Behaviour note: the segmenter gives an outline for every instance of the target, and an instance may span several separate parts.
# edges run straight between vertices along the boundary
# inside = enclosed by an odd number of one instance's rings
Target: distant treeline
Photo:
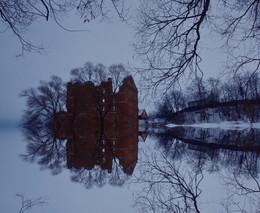
[[[225,81],[217,78],[211,78],[204,80],[198,78],[193,81],[186,88],[176,89],[175,88],[168,91],[161,102],[157,105],[157,109],[154,115],[155,118],[159,118],[168,121],[174,121],[178,123],[186,122],[191,123],[197,121],[201,122],[206,121],[212,121],[208,114],[209,112],[212,118],[212,113],[218,113],[221,120],[237,120],[242,119],[252,122],[260,121],[259,109],[260,101],[260,95],[258,88],[260,85],[260,79],[258,73],[251,74],[247,73],[242,74],[237,74],[236,76],[228,78]],[[191,114],[195,113],[200,115],[187,120],[187,112],[191,118]],[[206,109],[214,108],[214,112]],[[214,116],[216,120],[216,116]]]

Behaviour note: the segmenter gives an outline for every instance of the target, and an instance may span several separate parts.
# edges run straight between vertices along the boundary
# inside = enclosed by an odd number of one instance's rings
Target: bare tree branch
[[[208,35],[209,31],[222,40],[224,44],[221,48],[224,53],[231,58],[226,61],[228,72],[232,71],[236,73],[242,71],[259,72],[259,62],[260,20],[259,16],[260,4],[258,0],[243,1],[241,0],[230,0],[232,1],[221,0],[216,2],[208,0],[189,0],[185,1],[171,0],[165,0],[161,1],[157,0],[143,0],[138,12],[137,35],[137,43],[135,47],[138,55],[142,56],[145,66],[138,71],[147,84],[146,85],[150,88],[166,91],[174,86],[183,75],[188,73],[188,77],[203,75],[204,70],[201,69],[202,55],[203,45],[211,39]]]
[[[0,0],[0,23],[5,29],[3,32],[9,31],[17,38],[21,45],[21,53],[17,55],[20,56],[27,52],[33,51],[38,52],[44,51],[43,45],[37,45],[33,43],[29,40],[24,37],[24,32],[28,30],[32,23],[33,23],[38,19],[43,19],[46,21],[53,19],[56,24],[63,29],[67,31],[72,32],[87,31],[85,30],[73,30],[64,26],[59,19],[70,13],[76,13],[82,18],[84,23],[89,22],[96,19],[106,20],[110,19],[108,15],[113,9],[122,21],[126,21],[128,14],[128,10],[125,6],[123,0],[96,0],[92,1],[86,0],[75,0],[71,1],[63,0],[42,0],[38,1],[30,0]]]
[[[29,212],[27,211],[34,207],[38,206],[42,206],[42,205],[46,204],[46,200],[40,197],[40,198],[35,199],[25,198],[26,197],[22,194],[18,193],[15,195],[20,198],[21,202],[21,207],[19,211],[19,213]]]

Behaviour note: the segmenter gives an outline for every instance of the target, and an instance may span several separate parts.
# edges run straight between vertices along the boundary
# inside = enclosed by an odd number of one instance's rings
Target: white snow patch
[[[229,129],[247,129],[251,128],[260,129],[260,123],[249,123],[242,121],[223,121],[225,122],[213,123],[200,123],[179,125],[173,124],[167,124],[166,126],[170,128],[173,128],[179,126],[184,126],[182,127],[188,126],[193,127],[208,128],[212,128]]]
[[[167,124],[164,126],[171,128],[179,126],[180,126],[182,125],[171,124]]]

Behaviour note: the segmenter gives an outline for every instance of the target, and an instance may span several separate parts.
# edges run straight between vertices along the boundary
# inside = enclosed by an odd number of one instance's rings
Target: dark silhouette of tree
[[[174,112],[174,111],[171,104],[168,99],[166,95],[165,97],[162,101],[162,103],[159,103],[157,106],[157,110],[155,114],[155,118],[163,119],[164,120],[169,122],[171,119],[171,117]]]
[[[219,101],[221,92],[221,87],[220,89],[221,83],[220,79],[211,77],[210,78],[206,80],[206,85],[207,91],[209,91],[214,95],[214,99],[215,101]]]
[[[109,15],[113,9],[121,20],[125,21],[127,18],[127,13],[128,9],[124,6],[124,1],[120,0],[91,0],[93,1],[85,0],[74,0],[70,1],[60,0],[41,0],[37,1],[31,0],[4,0],[0,2],[0,18],[1,24],[3,28],[3,32],[10,31],[15,36],[16,36],[20,43],[22,48],[20,55],[27,51],[34,51],[39,52],[43,51],[43,47],[32,43],[23,36],[23,33],[37,20],[43,20],[48,21],[51,19],[59,26],[64,29],[68,31],[76,31],[65,28],[60,20],[61,18],[70,13],[75,13],[82,18],[84,23],[89,22],[93,20],[108,20],[110,19]]]
[[[58,138],[57,131],[57,116],[60,111],[64,110],[65,104],[65,98],[66,94],[65,90],[65,86],[60,77],[52,76],[50,81],[40,81],[40,85],[36,88],[30,88],[22,91],[21,96],[26,98],[26,103],[27,107],[24,113],[21,125],[27,144],[27,153],[22,155],[21,155],[23,159],[29,162],[37,162],[41,167],[43,169],[49,168],[53,174],[60,173],[64,165],[66,154],[66,148],[64,142]]]
[[[259,131],[255,130],[228,131],[224,130],[217,135],[212,134],[217,129],[205,129],[186,127],[177,127],[172,130],[157,130],[150,135],[158,142],[155,148],[147,150],[143,152],[139,161],[140,169],[140,176],[137,177],[137,183],[141,183],[143,187],[140,192],[136,194],[136,205],[140,208],[140,212],[197,212],[192,199],[188,204],[188,208],[184,208],[186,202],[183,198],[184,192],[188,189],[186,196],[194,197],[189,192],[196,192],[196,187],[199,193],[203,189],[193,181],[200,177],[204,174],[212,173],[220,176],[220,180],[224,187],[220,202],[217,206],[219,212],[258,212],[259,210],[259,148],[258,144],[259,138]],[[199,195],[196,199],[199,212],[200,210],[200,202],[206,203],[206,201],[199,200]],[[190,186],[182,189],[182,186],[186,186],[184,181]],[[211,193],[208,190],[206,194]],[[212,148],[217,144],[216,148]],[[212,144],[215,140],[215,145]]]
[[[239,73],[232,79],[228,79],[228,81],[224,82],[220,86],[221,91],[222,89],[222,99],[230,101],[231,100],[246,100],[244,99],[257,100],[259,97],[258,91],[259,83],[259,78],[258,73],[254,73],[252,74],[249,72],[242,73],[244,74]]]
[[[87,61],[83,66],[78,68],[72,69],[70,73],[72,77],[71,80],[73,82],[85,83],[86,82],[91,81],[97,84],[99,84],[102,82],[107,80],[107,77],[106,68],[102,63],[95,65],[91,62]]]
[[[160,89],[170,89],[185,73],[189,74],[192,73],[196,76],[203,75],[203,71],[201,68],[203,44],[210,30],[216,34],[224,43],[223,47],[233,58],[227,61],[229,70],[236,73],[246,70],[253,72],[259,71],[260,64],[259,51],[259,40],[260,36],[259,29],[260,18],[259,14],[260,4],[258,0],[243,1],[237,0],[226,1],[222,0],[216,2],[209,0],[190,0],[186,1],[170,0],[143,0],[139,10],[137,30],[137,42],[136,47],[137,53],[143,56],[147,67],[141,70],[141,74],[145,80],[149,82],[151,87],[156,89],[160,84]]]
[[[203,179],[203,174],[201,170],[193,171],[180,161],[175,161],[159,151],[151,151],[151,153],[143,153],[144,157],[141,161],[140,175],[136,181],[142,184],[142,190],[137,195],[135,203],[136,207],[140,208],[141,212],[175,212],[179,213],[184,212],[200,212],[199,207],[199,197],[202,192],[200,188],[200,184]]]
[[[186,101],[187,101],[185,96],[183,92],[180,90],[171,90],[169,94],[170,97],[169,97],[172,101],[173,107],[175,112],[177,112],[186,107]]]
[[[21,154],[21,158],[27,162],[32,163],[39,163],[41,170],[47,169],[50,170],[53,175],[56,175],[62,172],[62,171],[66,166],[66,148],[65,141],[60,139],[57,134],[56,129],[51,126],[47,125],[43,123],[41,126],[25,125],[22,126],[23,132],[27,145],[26,152],[23,154]]]
[[[93,87],[92,93],[92,97],[95,102],[97,108],[100,116],[101,122],[103,122],[107,114],[112,111],[112,106],[115,101],[115,96],[119,88],[122,84],[124,80],[128,75],[130,73],[126,69],[124,65],[120,64],[111,65],[107,68],[102,64],[100,63],[96,65],[90,62],[86,62],[83,67],[78,68],[71,70],[71,77],[72,75],[71,81],[74,85],[76,83],[82,84],[88,82],[92,82],[96,86],[102,86],[102,82],[104,82],[108,80],[109,77],[112,82],[112,91],[106,99],[104,99],[104,91],[100,89]],[[108,103],[104,111],[104,102]]]
[[[260,84],[258,73],[243,72],[245,73],[238,73],[234,76],[230,76],[223,79],[212,78],[204,79],[196,77],[194,78],[192,83],[186,84],[177,90],[176,86],[168,90],[157,104],[157,108],[154,113],[155,117],[162,119],[161,121],[171,122],[178,124],[188,123],[189,124],[197,122],[214,122],[214,119],[220,119],[223,121],[230,120],[234,121],[239,120],[243,120],[247,122],[256,122],[260,119],[259,108],[259,96],[258,88]]]
[[[260,204],[260,181],[258,171],[254,171],[259,168],[252,169],[252,160],[258,161],[255,159],[245,158],[241,164],[242,169],[244,170],[244,174],[241,174],[236,170],[231,171],[222,176],[222,182],[226,187],[229,193],[225,199],[222,204],[227,213],[236,211],[242,212],[260,212],[259,202]]]
[[[260,171],[259,164],[259,154],[260,148],[258,143],[260,136],[260,131],[256,129],[238,130],[217,130],[214,128],[205,128],[183,127],[174,127],[174,128],[162,130],[158,130],[149,134],[154,137],[164,154],[176,161],[181,160],[189,162],[189,165],[203,169],[205,169],[212,173],[218,172],[220,168],[224,168],[230,171],[235,171],[237,176],[247,176],[249,173],[257,177]]]
[[[129,73],[123,64],[117,64],[111,65],[107,67],[100,63],[95,65],[91,62],[87,61],[83,66],[78,68],[72,69],[70,73],[72,77],[71,80],[74,83],[85,83],[89,81],[93,82],[96,85],[98,85],[105,81],[109,78],[111,78],[113,85],[113,92],[115,92],[121,84],[122,83],[124,78],[129,75]]]
[[[21,96],[26,98],[26,109],[22,120],[21,125],[27,144],[27,148],[26,152],[20,156],[26,161],[32,163],[36,162],[40,165],[41,169],[50,169],[53,175],[59,174],[66,165],[66,157],[68,153],[66,151],[66,144],[63,137],[59,134],[60,127],[62,126],[60,118],[61,114],[64,113],[66,100],[66,89],[62,79],[56,76],[52,76],[50,81],[40,81],[40,85],[36,88],[29,88],[22,91]],[[72,81],[73,84],[83,84],[89,81],[93,81],[93,95],[96,107],[97,107],[101,122],[104,122],[104,117],[111,111],[111,107],[114,102],[114,96],[122,83],[127,72],[124,66],[120,64],[111,66],[107,68],[103,64],[94,65],[88,61],[83,68],[75,69],[71,71]],[[128,177],[123,168],[116,157],[113,158],[113,171],[110,175],[104,173],[101,168],[95,168],[89,171],[82,168],[73,168],[72,180],[78,182],[84,182],[87,189],[93,185],[103,186],[101,185],[108,183],[119,186],[123,185]],[[106,101],[110,103],[105,111],[102,108],[102,97],[104,97],[104,93],[99,87],[102,82],[107,80],[107,77],[112,77],[113,89]],[[104,139],[112,146],[112,142],[105,136],[104,124],[99,126],[102,128],[94,131],[100,131],[100,137],[96,139],[98,140],[96,151],[99,151],[101,143]],[[81,131],[71,126],[69,131],[73,133]],[[96,179],[92,180],[95,175]]]
[[[207,96],[208,95],[206,90],[205,81],[202,80],[202,78],[196,77],[195,77],[193,81],[187,86],[187,95],[189,96],[188,100],[191,101],[205,99]]]
[[[21,92],[20,96],[26,98],[26,105],[27,107],[24,114],[23,121],[22,120],[23,125],[28,125],[33,126],[36,128],[38,124],[40,125],[44,124],[44,125],[48,124],[51,125],[52,121],[56,119],[58,112],[64,110],[66,93],[65,89],[65,85],[60,77],[56,76],[52,76],[50,81],[40,81],[40,85],[36,88],[30,88],[26,89]]]
[[[107,115],[113,111],[112,107],[115,102],[116,104],[116,95],[128,74],[126,68],[121,64],[117,64],[107,67],[102,64],[94,64],[90,62],[86,62],[84,66],[71,70],[71,84],[80,87],[80,84],[90,85],[90,89],[87,91],[90,95],[88,103],[95,105],[96,111],[100,125],[95,131],[98,132],[96,145],[91,152],[94,160],[97,156],[101,157],[93,168],[86,168],[83,166],[77,169],[77,165],[71,167],[71,171],[72,173],[71,180],[82,184],[88,189],[96,186],[101,187],[107,184],[110,184],[114,186],[121,186],[128,180],[129,176],[125,171],[118,158],[118,157],[112,149],[112,141],[106,134],[107,131],[116,131],[117,127],[107,126],[104,124],[106,123],[105,119]],[[110,172],[99,165],[102,160],[106,161],[107,160],[112,161],[112,169]],[[103,144],[107,144],[110,149],[109,151],[113,154],[106,157],[100,154]],[[106,88],[102,87],[104,83],[109,83],[112,82],[112,88]],[[75,119],[77,119],[77,115]]]
[[[177,112],[185,108],[186,106],[187,98],[185,94],[180,90],[174,89],[172,89],[168,91],[162,99],[157,105],[157,108],[155,113],[155,117],[159,118],[164,119],[167,121],[171,121],[173,113]]]
[[[123,167],[119,164],[115,156],[113,159],[113,167],[111,173],[108,173],[108,171],[98,166],[95,166],[95,167],[91,169],[83,168],[71,168],[71,174],[72,172],[71,179],[72,181],[78,183],[82,184],[85,188],[90,189],[94,187],[94,186],[101,187],[105,186],[105,185],[109,184],[113,186],[121,187],[129,180],[130,176],[124,172],[124,171]]]
[[[40,198],[42,197],[35,199],[25,198],[25,196],[23,194],[17,193],[16,196],[21,199],[21,208],[19,209],[19,213],[22,213],[27,212],[32,208],[37,206],[41,206],[47,203],[46,202],[43,198]]]

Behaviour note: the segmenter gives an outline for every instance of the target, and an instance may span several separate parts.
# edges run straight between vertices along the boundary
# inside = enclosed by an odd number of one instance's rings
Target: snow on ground
[[[176,127],[179,126],[183,126],[183,127],[187,126],[203,128],[212,128],[229,129],[233,129],[237,130],[240,129],[244,129],[253,128],[260,129],[260,122],[256,123],[249,123],[242,121],[223,121],[225,122],[213,123],[203,123],[187,124],[180,125],[172,124],[167,124],[166,126],[170,128]]]

